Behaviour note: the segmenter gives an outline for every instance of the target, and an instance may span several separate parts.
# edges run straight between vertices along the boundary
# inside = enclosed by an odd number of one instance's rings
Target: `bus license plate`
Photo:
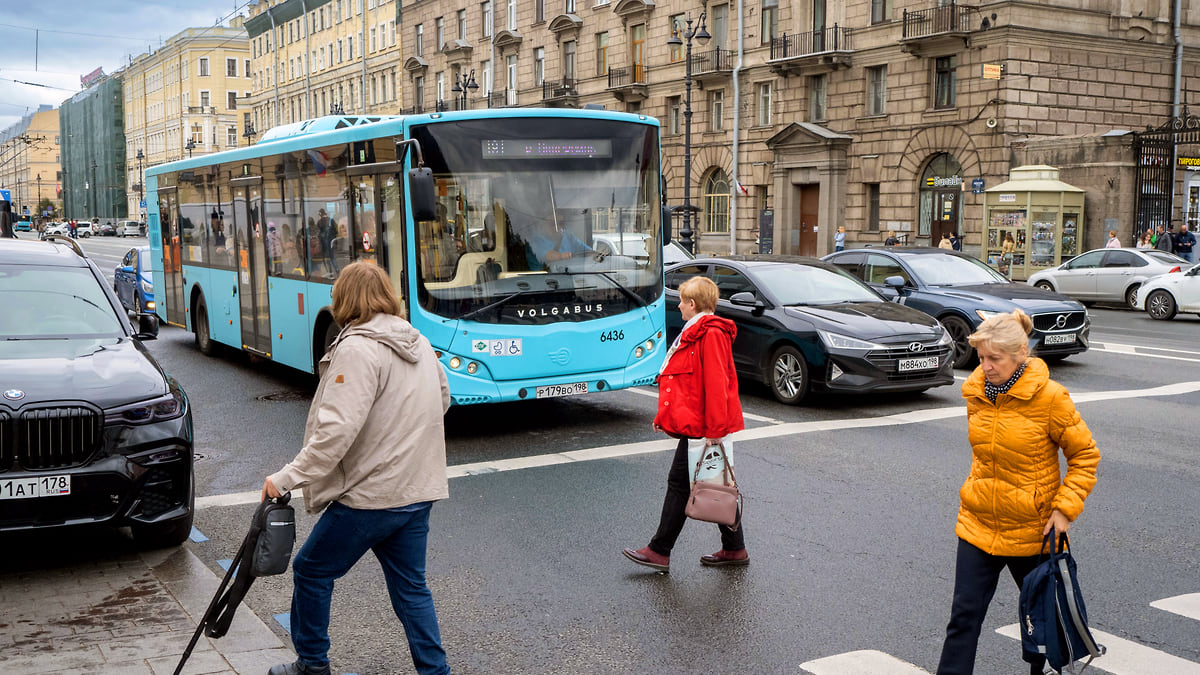
[[[0,500],[33,498],[70,495],[71,489],[71,475],[51,475],[23,478],[0,480]]]
[[[559,385],[539,386],[536,390],[536,398],[546,398],[568,396],[588,393],[588,382],[579,382]]]
[[[1046,335],[1044,339],[1044,344],[1072,344],[1076,342],[1076,334],[1064,334]]]
[[[934,369],[938,368],[939,359],[936,355],[931,357],[900,359],[898,368],[900,372],[905,372],[917,370]]]

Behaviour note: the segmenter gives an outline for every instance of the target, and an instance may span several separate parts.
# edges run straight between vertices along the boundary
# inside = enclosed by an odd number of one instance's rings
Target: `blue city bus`
[[[665,353],[659,125],[653,117],[597,110],[506,109],[393,116],[331,116],[273,128],[255,145],[147,168],[148,219],[158,314],[163,321],[193,331],[198,350],[210,355],[223,345],[311,373],[340,330],[330,312],[332,285],[342,267],[367,260],[388,270],[411,323],[431,341],[448,376],[455,405],[577,395],[652,383]]]

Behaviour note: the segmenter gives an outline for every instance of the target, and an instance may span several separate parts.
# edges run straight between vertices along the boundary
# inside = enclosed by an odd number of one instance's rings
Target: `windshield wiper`
[[[99,310],[104,311],[100,306],[93,302],[87,299],[77,295],[72,295],[73,298],[80,300],[94,307]]]
[[[640,307],[646,307],[648,304],[646,300],[618,281],[605,272],[592,272],[606,279],[620,290],[627,297],[632,300]]]
[[[485,312],[505,304],[515,298],[533,292],[529,290],[521,290],[508,295],[459,317],[459,320],[467,320]]]

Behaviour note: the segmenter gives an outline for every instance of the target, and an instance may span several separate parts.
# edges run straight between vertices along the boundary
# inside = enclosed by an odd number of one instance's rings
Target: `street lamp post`
[[[189,138],[185,146],[186,151],[187,150],[189,154],[189,158],[193,157],[192,156],[192,152],[196,146],[194,139]]]
[[[247,140],[248,145],[252,145],[254,138],[257,134],[254,127],[252,122],[247,122],[246,128],[243,135]],[[338,104],[339,109],[342,107]]]
[[[36,222],[40,223],[42,215],[41,208],[42,210],[41,203],[42,199],[41,194],[40,181],[41,183],[40,173],[36,175],[36,181],[38,198],[37,202],[36,211]]]
[[[145,157],[142,149],[140,147],[137,152],[136,158],[138,162],[138,207],[139,221],[141,218],[141,208],[143,208],[142,203],[144,200],[144,176],[143,165]]]
[[[685,70],[685,107],[684,111],[685,125],[684,187],[683,226],[680,232],[682,246],[694,254],[693,227],[694,213],[697,209],[690,203],[691,181],[691,123],[692,115],[691,102],[692,80],[692,62],[691,58],[693,39],[699,42],[702,47],[711,37],[705,26],[707,12],[705,6],[696,21],[697,29],[693,30],[693,21],[689,16],[683,36],[686,41]],[[673,47],[683,46],[684,42],[677,33],[673,33],[667,44]]]
[[[467,76],[460,72],[457,76],[451,90],[455,94],[456,102],[459,102],[459,109],[464,110],[468,109],[468,91],[473,92],[480,88],[475,79],[475,72],[473,68]]]

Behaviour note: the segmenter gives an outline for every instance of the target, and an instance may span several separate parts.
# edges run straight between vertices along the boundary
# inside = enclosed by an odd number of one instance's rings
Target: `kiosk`
[[[1011,169],[1009,180],[985,191],[986,227],[981,248],[982,259],[990,266],[1004,272],[1013,280],[1024,280],[1038,271],[1056,266],[1078,254],[1084,207],[1084,190],[1060,181],[1058,168],[1042,165],[1032,165]],[[1004,260],[1003,245],[1008,234],[1013,236],[1015,245],[1011,261]]]

